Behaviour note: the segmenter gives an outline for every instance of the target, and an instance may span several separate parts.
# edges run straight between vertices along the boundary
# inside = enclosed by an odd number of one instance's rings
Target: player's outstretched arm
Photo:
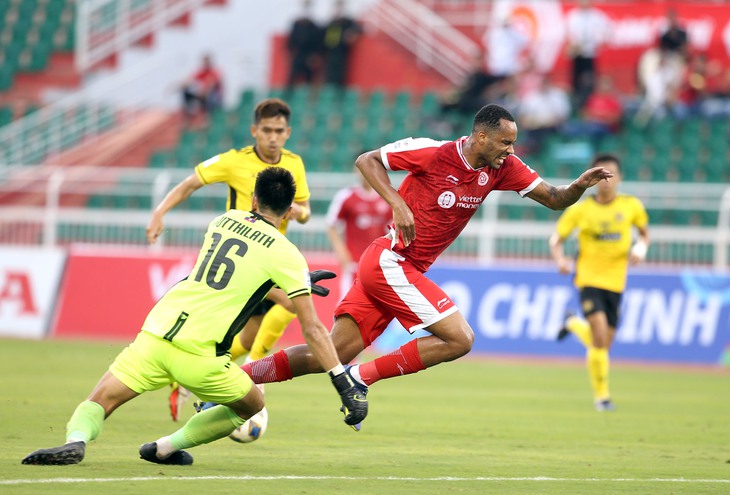
[[[368,405],[367,401],[355,388],[350,378],[346,375],[345,370],[339,359],[335,348],[326,329],[317,316],[314,307],[311,296],[303,295],[292,298],[302,330],[303,335],[311,352],[318,361],[323,370],[327,371],[341,399],[342,405],[348,410],[344,421],[349,425],[355,425],[365,419],[367,415]]]
[[[193,192],[204,185],[200,180],[195,173],[193,173],[174,187],[165,197],[155,209],[146,228],[147,241],[151,244],[155,243],[157,239],[161,234],[164,228],[163,218],[165,214],[189,197]]]
[[[583,194],[587,189],[602,180],[608,180],[613,177],[613,173],[602,167],[594,167],[584,172],[569,185],[555,186],[545,181],[541,183],[526,196],[554,210],[562,210],[575,203]]]

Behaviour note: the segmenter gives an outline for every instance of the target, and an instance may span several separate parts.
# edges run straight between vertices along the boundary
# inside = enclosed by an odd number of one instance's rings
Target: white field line
[[[288,480],[321,481],[337,480],[350,481],[403,481],[416,482],[420,481],[429,482],[560,482],[594,482],[625,483],[675,483],[698,484],[730,484],[730,479],[704,479],[670,478],[577,478],[531,477],[431,477],[427,478],[411,477],[358,477],[336,476],[184,476],[174,477],[167,476],[161,477],[91,478],[64,478],[30,479],[0,480],[0,485],[48,484],[53,483],[104,483],[158,481],[187,481],[210,480],[245,481],[271,481]]]

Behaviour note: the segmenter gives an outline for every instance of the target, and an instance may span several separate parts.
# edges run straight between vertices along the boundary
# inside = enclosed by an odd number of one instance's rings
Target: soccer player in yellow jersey
[[[595,157],[590,167],[602,166],[615,174],[611,180],[598,182],[596,194],[566,209],[557,222],[556,229],[549,242],[552,256],[561,274],[569,274],[573,269],[573,261],[564,255],[564,241],[577,230],[578,251],[574,269],[574,284],[580,293],[581,308],[586,320],[570,315],[557,336],[560,341],[572,332],[585,345],[587,352],[587,367],[594,394],[595,406],[598,411],[612,411],[614,407],[609,391],[609,350],[613,342],[617,325],[622,294],[625,288],[628,265],[644,261],[649,244],[648,218],[645,208],[639,199],[633,196],[618,193],[621,176],[621,166],[618,158],[610,154],[602,154]],[[638,239],[632,246],[632,235],[634,227],[638,232]]]
[[[296,190],[293,207],[282,222],[279,230],[285,234],[288,221],[295,220],[301,223],[307,222],[310,216],[309,192],[304,166],[301,157],[283,148],[291,134],[290,119],[291,111],[288,105],[280,99],[271,98],[261,101],[254,110],[254,120],[249,131],[255,140],[254,145],[219,154],[197,165],[193,173],[173,188],[155,209],[146,230],[148,241],[153,244],[164,230],[163,218],[166,213],[185,200],[195,191],[207,184],[225,182],[229,187],[227,209],[250,208],[255,177],[261,170],[275,165],[289,170],[295,178]],[[249,323],[234,342],[231,351],[233,360],[248,353],[248,360],[254,360],[265,356],[278,340],[295,316],[292,306],[281,292],[274,290],[256,309]],[[180,406],[189,396],[188,391],[174,387],[169,400],[172,418],[177,421]]]
[[[65,445],[34,451],[22,460],[23,464],[48,465],[78,464],[84,458],[86,444],[98,436],[107,417],[121,405],[145,392],[160,389],[175,380],[200,397],[221,404],[196,414],[178,431],[140,447],[140,457],[146,461],[162,464],[190,465],[194,458],[183,449],[211,442],[226,436],[263,408],[264,396],[239,366],[231,363],[229,350],[232,341],[258,304],[275,284],[287,294],[297,312],[306,341],[324,369],[330,370],[330,377],[340,396],[348,424],[356,424],[367,416],[367,401],[354,387],[338,357],[327,330],[318,318],[311,299],[311,286],[307,264],[301,253],[278,229],[291,208],[295,187],[292,175],[281,167],[270,167],[259,173],[251,211],[231,210],[216,218],[210,223],[196,262],[189,276],[172,287],[152,308],[134,342],[119,354],[86,400],[78,405],[67,425]]]

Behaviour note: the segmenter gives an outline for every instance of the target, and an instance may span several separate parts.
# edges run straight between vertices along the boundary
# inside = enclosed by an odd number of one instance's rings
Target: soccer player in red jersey
[[[371,384],[383,379],[414,373],[444,362],[455,360],[470,351],[474,338],[473,330],[446,293],[424,274],[437,257],[454,241],[491,190],[511,190],[555,210],[564,209],[577,201],[588,188],[614,175],[601,166],[589,169],[568,185],[556,186],[547,183],[532,169],[513,154],[517,135],[517,126],[511,114],[501,106],[491,104],[480,109],[475,116],[470,135],[451,141],[436,141],[424,138],[401,140],[357,157],[356,165],[366,179],[391,207],[393,218],[389,234],[375,240],[361,256],[354,284],[335,310],[335,322],[330,335],[342,362],[349,362],[374,341],[395,317],[409,333],[424,328],[430,335],[412,340],[391,353],[362,364],[347,367],[347,371],[364,396]],[[242,367],[256,383],[280,381],[323,370],[305,344],[288,348]],[[404,171],[409,172],[397,191],[390,182],[388,171]]]

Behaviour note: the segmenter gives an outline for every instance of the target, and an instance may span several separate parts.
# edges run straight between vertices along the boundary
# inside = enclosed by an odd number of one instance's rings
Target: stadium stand
[[[309,172],[324,177],[349,174],[354,157],[361,152],[407,136],[425,136],[448,139],[468,133],[472,116],[441,112],[439,93],[434,90],[365,87],[355,84],[343,89],[326,86],[297,86],[288,90],[282,87],[241,89],[236,103],[212,114],[206,128],[192,129],[167,124],[172,135],[164,143],[128,144],[129,153],[111,153],[122,142],[110,136],[99,141],[97,151],[88,153],[106,167],[147,165],[148,177],[168,173],[188,173],[194,165],[218,153],[253,143],[248,128],[255,103],[265,96],[283,97],[292,106],[292,136],[287,147],[303,157]],[[579,174],[595,151],[613,151],[625,158],[627,184],[642,190],[642,184],[707,184],[717,189],[730,181],[728,138],[730,126],[726,120],[711,120],[692,117],[679,121],[670,119],[654,120],[647,126],[638,126],[628,116],[619,132],[596,140],[555,135],[530,155],[517,152],[543,176],[556,183]],[[20,74],[49,67],[51,57],[42,53],[72,48],[73,3],[69,0],[0,0],[1,79],[6,64],[13,69],[11,81]],[[95,190],[86,196],[85,205],[95,211],[133,212],[143,216],[155,204],[155,197],[148,182],[144,188],[130,176],[121,173],[106,189]],[[75,121],[89,120],[90,110],[82,105],[61,115],[52,115],[29,136],[21,136],[19,142],[37,143],[29,161],[42,161],[54,139],[58,149],[71,152],[81,136]],[[717,227],[719,207],[709,202],[697,205],[682,202],[681,198],[675,201],[648,201],[652,224],[662,227],[680,226]],[[546,227],[559,215],[520,198],[503,195],[495,208],[494,218],[503,223],[527,223]],[[59,225],[59,239],[63,242],[103,239],[106,234],[144,244],[143,230],[118,226],[118,232],[111,227],[103,235],[86,225]],[[545,239],[501,238],[496,241],[495,254],[547,257]],[[679,260],[683,253],[706,260],[713,258],[710,244],[698,244],[680,248],[672,245],[651,251],[650,257]],[[226,196],[214,197],[195,194],[179,208],[186,214],[223,210]],[[193,243],[199,230],[183,228],[169,237],[169,245]],[[331,198],[329,192],[312,197],[313,214],[323,215]],[[456,243],[451,250],[474,254],[478,248],[475,237],[467,237]],[[0,102],[0,125],[14,118],[14,109]],[[102,119],[110,130],[117,122],[111,109]],[[44,131],[60,124],[64,131],[59,135]],[[37,145],[39,138],[46,135],[50,145]],[[22,31],[22,46],[13,38]],[[293,231],[292,236],[304,236],[308,234]],[[157,132],[149,131],[144,134],[159,137]],[[137,4],[149,7],[150,3],[143,1]]]

